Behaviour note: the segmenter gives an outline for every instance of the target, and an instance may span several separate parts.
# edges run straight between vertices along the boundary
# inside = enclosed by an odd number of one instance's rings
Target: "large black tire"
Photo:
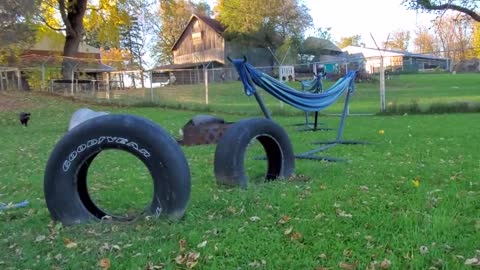
[[[295,159],[292,145],[288,136],[284,129],[273,121],[263,118],[252,118],[242,120],[229,127],[218,143],[215,154],[214,167],[215,176],[219,184],[234,186],[247,187],[248,181],[244,167],[245,152],[250,142],[255,139],[261,143],[266,153],[268,166],[267,171],[265,176],[266,180],[273,180],[279,178],[288,178],[293,174],[295,167]]]
[[[87,185],[87,175],[90,164],[98,153],[106,149],[119,149],[131,153],[141,160],[147,167],[153,180],[153,198],[146,212],[155,215],[178,219],[184,215],[189,200],[191,186],[190,173],[187,161],[181,148],[165,130],[150,120],[130,115],[106,115],[91,119],[80,124],[67,133],[57,144],[51,154],[46,167],[44,182],[44,190],[47,206],[53,219],[68,225],[100,220],[107,216],[111,216],[96,205],[89,195]],[[113,220],[124,221],[121,217],[112,216]]]

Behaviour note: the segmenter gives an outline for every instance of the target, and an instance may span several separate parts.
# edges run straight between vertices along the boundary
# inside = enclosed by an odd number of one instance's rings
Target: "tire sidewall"
[[[295,159],[291,142],[285,130],[280,126],[271,120],[263,118],[250,118],[239,121],[227,129],[224,135],[218,143],[215,154],[215,167],[214,169],[217,180],[220,184],[231,185],[238,185],[245,188],[248,184],[248,180],[245,173],[244,164],[245,153],[248,146],[252,141],[261,136],[268,136],[277,143],[280,148],[282,156],[281,170],[278,178],[288,177],[293,173],[295,166]]]
[[[153,179],[154,193],[149,209],[152,214],[161,215],[169,215],[177,217],[183,216],[190,194],[190,173],[186,159],[181,149],[169,134],[159,126],[148,120],[140,117],[129,115],[106,115],[87,120],[74,128],[63,137],[54,148],[47,164],[44,187],[47,205],[54,219],[66,221],[66,223],[80,223],[88,219],[98,219],[85,207],[78,193],[78,172],[88,159],[106,149],[116,149],[125,151],[134,155],[142,161],[148,169]]]

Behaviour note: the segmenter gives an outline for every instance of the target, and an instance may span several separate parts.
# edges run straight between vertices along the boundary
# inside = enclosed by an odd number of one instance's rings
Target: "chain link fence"
[[[187,69],[162,70],[158,69],[145,71],[136,69],[122,70],[111,69],[95,60],[89,63],[70,61],[71,78],[62,78],[61,59],[45,59],[37,64],[0,68],[0,91],[19,89],[48,92],[56,95],[69,96],[79,99],[105,103],[144,106],[158,105],[173,108],[246,114],[259,111],[255,98],[246,96],[236,70],[232,67],[218,68],[210,68],[203,66]],[[292,66],[293,76],[286,76],[280,73],[282,69],[278,66],[256,67],[261,71],[275,78],[282,78],[286,84],[301,91],[300,81],[313,79],[315,73],[321,65],[327,71],[323,81],[326,88],[344,74],[346,69],[358,69],[358,61],[344,62],[331,62],[297,65]],[[273,113],[294,114],[304,113],[283,103],[260,90],[261,95],[268,107]],[[359,74],[359,80],[373,83],[377,81],[376,76],[364,72]],[[374,100],[378,99],[378,92],[358,93],[363,98]],[[341,112],[343,102],[339,102],[329,109],[332,114]],[[362,109],[355,110],[355,106],[351,106],[351,112],[364,113],[373,113],[377,112]]]

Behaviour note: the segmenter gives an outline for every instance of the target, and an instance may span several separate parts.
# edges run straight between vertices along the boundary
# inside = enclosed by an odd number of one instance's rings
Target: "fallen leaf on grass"
[[[206,240],[202,242],[197,245],[197,248],[204,248],[206,246],[207,242],[207,240]]]
[[[302,238],[302,234],[298,232],[294,232],[291,237],[291,240],[294,241]]]
[[[391,265],[391,263],[388,259],[384,259],[380,264],[380,266],[379,264],[380,269],[389,269]]]
[[[293,175],[288,178],[288,181],[296,181],[305,182],[310,180],[311,178],[307,176],[302,174],[296,175],[295,174]]]
[[[108,270],[111,266],[111,264],[109,258],[104,258],[100,260],[99,263],[100,268],[102,268],[104,270]]]
[[[77,243],[70,239],[66,238],[64,240],[65,247],[68,248],[76,248],[78,246]]]
[[[338,208],[337,207],[336,212],[337,216],[339,217],[352,218],[352,215]]]
[[[476,258],[469,258],[471,259],[467,259],[464,263],[465,265],[474,266],[480,266],[480,259]]]
[[[412,179],[414,180],[410,180],[412,181],[412,185],[416,188],[418,188],[420,185],[420,180],[418,179]]]
[[[251,218],[250,216],[250,221],[255,222],[261,220],[260,217],[256,216],[252,216]]]
[[[179,255],[175,258],[175,262],[180,265],[184,264],[186,261],[187,255],[185,254],[181,254]]]
[[[46,239],[46,236],[44,235],[38,235],[35,240],[35,242],[40,242]]]
[[[473,258],[466,259],[464,263],[465,265],[474,266],[480,266],[480,250],[477,250],[476,252],[476,256]]]
[[[181,254],[177,256],[175,260],[177,264],[182,265],[184,264],[187,268],[191,269],[195,267],[197,264],[200,257],[200,253],[198,252],[189,252],[186,254]]]
[[[356,262],[352,264],[347,263],[343,262],[341,262],[340,261],[339,266],[342,269],[349,270],[353,270],[357,268],[358,262]]]
[[[283,224],[287,223],[290,219],[290,217],[286,215],[282,217],[278,222],[279,224]]]
[[[184,239],[180,239],[179,242],[178,241],[180,251],[181,251],[185,250],[186,246],[186,240]]]
[[[63,258],[62,254],[58,253],[58,254],[53,257],[58,261],[61,261]]]
[[[249,263],[248,266],[257,268],[263,266],[261,265],[266,265],[266,261],[264,260],[259,260],[261,261],[255,260],[254,261]]]
[[[360,189],[363,191],[368,191],[369,190],[368,186],[360,186]]]
[[[161,263],[157,265],[156,265],[153,263],[149,262],[145,268],[147,270],[154,270],[163,269],[165,268],[165,264]]]
[[[230,205],[227,209],[230,213],[235,214],[236,214],[237,211],[235,207],[231,206]]]
[[[428,247],[426,246],[421,246],[419,249],[420,253],[423,255],[427,254],[429,251]]]
[[[326,254],[323,253],[318,256],[318,257],[323,260],[327,259],[328,258]]]

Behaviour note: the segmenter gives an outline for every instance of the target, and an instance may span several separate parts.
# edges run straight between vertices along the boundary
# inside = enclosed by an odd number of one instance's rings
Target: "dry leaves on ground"
[[[106,270],[110,269],[111,265],[110,260],[109,258],[104,258],[100,260],[99,263],[100,268],[102,268],[102,270]]]

